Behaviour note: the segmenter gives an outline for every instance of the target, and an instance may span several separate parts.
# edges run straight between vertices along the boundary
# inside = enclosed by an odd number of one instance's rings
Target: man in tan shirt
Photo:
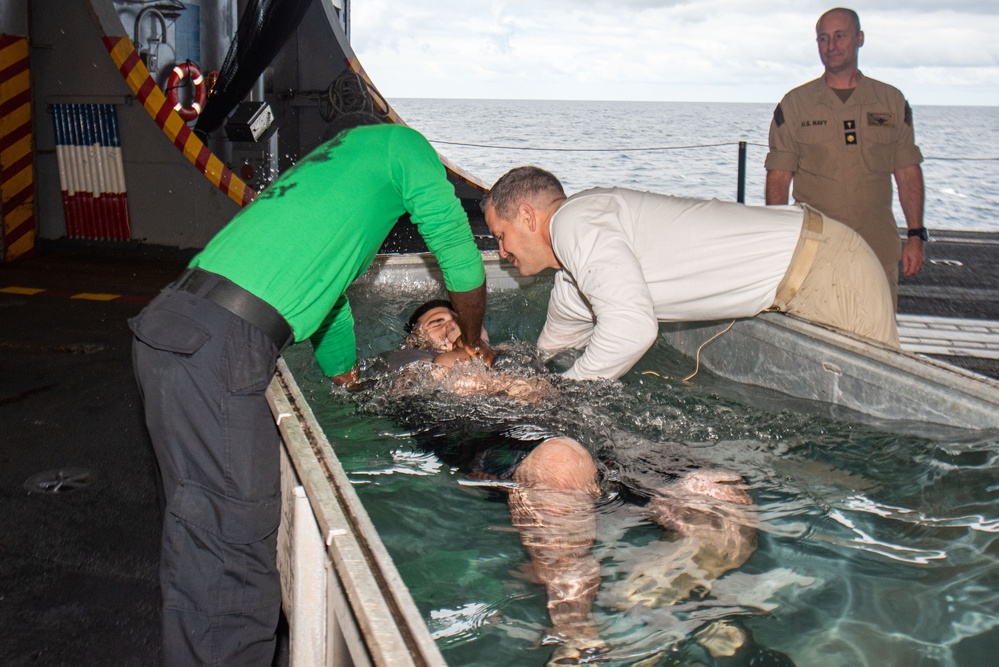
[[[858,53],[865,40],[855,11],[838,7],[821,15],[816,27],[819,55],[825,67],[824,75],[789,92],[776,107],[770,129],[770,149],[765,164],[767,171],[766,204],[788,204],[788,190],[793,180],[793,199],[808,204],[857,231],[873,249],[885,271],[897,307],[898,263],[907,277],[918,273],[924,262],[923,242],[928,239],[923,224],[924,185],[920,163],[923,157],[914,142],[911,109],[900,91],[891,86],[864,76],[858,68]],[[908,228],[908,241],[902,247],[892,209],[892,174],[898,186],[899,198]]]

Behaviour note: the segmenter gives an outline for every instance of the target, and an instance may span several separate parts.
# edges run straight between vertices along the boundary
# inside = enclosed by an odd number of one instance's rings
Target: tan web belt
[[[823,215],[807,205],[803,205],[804,217],[802,232],[792,256],[790,265],[777,290],[774,304],[769,310],[784,310],[800,289],[805,278],[811,269],[816,256],[823,228]]]

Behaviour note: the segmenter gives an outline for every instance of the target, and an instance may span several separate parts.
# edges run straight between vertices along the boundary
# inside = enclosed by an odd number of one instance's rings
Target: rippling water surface
[[[468,478],[429,454],[418,434],[424,425],[465,423],[483,432],[502,424],[525,431],[558,432],[577,438],[607,463],[605,476],[654,484],[691,465],[737,470],[747,485],[758,530],[756,550],[743,565],[724,574],[699,594],[642,605],[621,591],[635,571],[660,578],[677,565],[676,550],[684,545],[643,515],[621,494],[607,494],[597,505],[598,537],[594,550],[603,581],[595,613],[610,665],[691,665],[705,657],[691,635],[730,625],[749,633],[757,646],[783,653],[800,666],[980,666],[994,664],[999,651],[999,434],[935,429],[916,424],[872,425],[823,407],[719,380],[703,370],[686,383],[694,362],[659,344],[622,383],[575,383],[555,380],[556,390],[534,404],[493,397],[456,397],[428,384],[400,398],[381,384],[357,394],[330,392],[305,349],[293,348],[287,357],[450,665],[469,666],[545,665],[553,649],[543,644],[548,627],[545,594],[529,577],[526,556],[510,520],[503,490]],[[406,313],[434,292],[365,287],[352,292],[362,357],[371,358],[398,345]],[[514,341],[535,340],[542,323],[550,285],[492,294],[487,329],[514,360],[531,359],[531,347]]]
[[[489,185],[514,165],[536,164],[559,175],[569,193],[596,186],[620,186],[691,197],[737,199],[738,141],[747,141],[746,203],[763,204],[768,129],[774,105],[758,104],[406,99],[390,101],[405,121],[435,142],[436,148],[453,162]],[[916,138],[926,160],[923,165],[926,188],[926,226],[932,229],[999,231],[999,107],[957,107],[929,106],[914,108]],[[896,200],[896,220],[905,221]],[[565,150],[582,148],[611,150],[592,151]]]

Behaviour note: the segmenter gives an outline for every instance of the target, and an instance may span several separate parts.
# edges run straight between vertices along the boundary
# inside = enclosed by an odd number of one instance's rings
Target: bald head
[[[859,49],[864,45],[864,34],[860,29],[859,17],[852,9],[838,8],[825,12],[816,24],[816,39],[820,58],[825,68],[825,81],[831,88],[846,89],[856,87],[859,75],[858,63]]]
[[[859,33],[861,30],[859,16],[856,11],[846,8],[833,8],[821,15],[816,25],[816,33],[819,34],[823,20],[833,14],[846,18],[850,23],[855,33]]]

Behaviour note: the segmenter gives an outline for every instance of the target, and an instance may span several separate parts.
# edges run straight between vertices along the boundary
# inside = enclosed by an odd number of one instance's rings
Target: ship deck
[[[130,365],[131,337],[125,322],[180,272],[187,258],[179,254],[129,252],[114,254],[90,247],[52,245],[31,258],[0,266],[0,416],[3,426],[0,447],[0,485],[6,514],[0,539],[0,623],[5,629],[2,647],[5,665],[148,665],[159,663],[159,592],[157,577],[160,520],[153,458]],[[999,379],[999,234],[939,233],[928,247],[928,264],[919,276],[901,280],[898,321],[904,347]],[[277,663],[286,661],[287,653],[280,651]]]

